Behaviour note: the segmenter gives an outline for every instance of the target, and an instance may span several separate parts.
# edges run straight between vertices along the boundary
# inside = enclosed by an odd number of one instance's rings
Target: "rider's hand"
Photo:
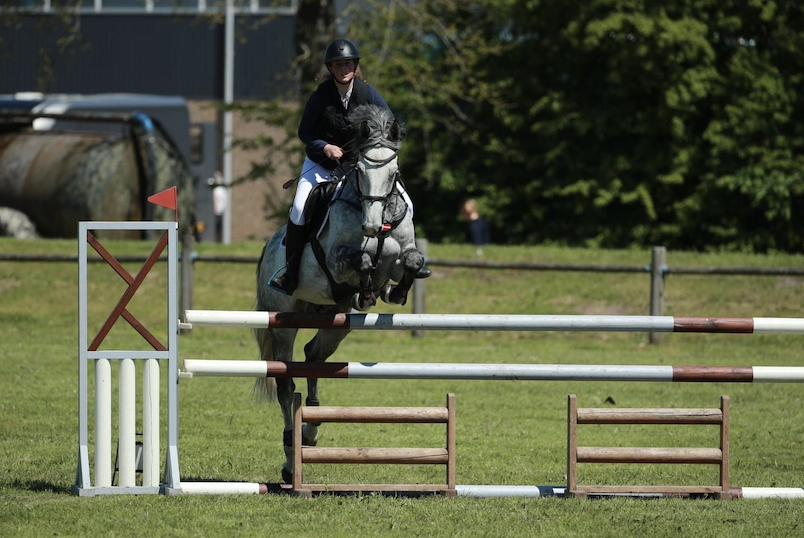
[[[343,150],[339,147],[331,144],[327,144],[323,149],[324,153],[329,159],[337,161],[341,159],[343,155]]]

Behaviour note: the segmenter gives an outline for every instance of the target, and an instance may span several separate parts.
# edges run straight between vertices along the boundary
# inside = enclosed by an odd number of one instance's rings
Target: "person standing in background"
[[[490,231],[487,223],[479,214],[478,206],[474,199],[466,199],[462,205],[461,210],[462,217],[468,223],[467,230],[467,238],[469,242],[477,246],[485,245],[490,243]]]

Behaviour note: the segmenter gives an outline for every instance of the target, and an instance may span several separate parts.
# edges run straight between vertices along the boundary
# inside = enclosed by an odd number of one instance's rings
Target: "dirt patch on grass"
[[[804,278],[798,277],[781,277],[776,279],[775,288],[779,289],[798,288],[804,286]]]
[[[612,303],[598,300],[594,301],[585,301],[573,295],[562,295],[549,300],[548,303],[553,305],[572,308],[573,312],[579,315],[634,315],[633,308],[625,304],[617,303]]]
[[[6,292],[17,288],[20,286],[20,282],[18,279],[10,278],[4,278],[0,280],[0,295]]]

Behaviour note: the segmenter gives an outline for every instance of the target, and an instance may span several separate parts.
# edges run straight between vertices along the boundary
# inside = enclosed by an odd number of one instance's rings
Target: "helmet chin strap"
[[[344,85],[337,81],[337,79],[333,78],[333,80],[338,88],[341,94],[345,94],[348,90],[353,84],[354,80],[354,76],[348,83]]]

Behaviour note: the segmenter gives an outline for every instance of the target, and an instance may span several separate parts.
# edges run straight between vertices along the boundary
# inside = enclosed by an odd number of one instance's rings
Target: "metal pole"
[[[182,309],[181,318],[183,322],[186,322],[186,310],[191,310],[193,303],[194,263],[193,257],[194,255],[194,245],[195,239],[193,233],[188,231],[183,237],[182,244],[181,271],[181,305]],[[181,331],[186,333],[186,330]]]
[[[659,316],[663,315],[664,289],[664,275],[666,268],[666,248],[661,247],[653,247],[651,258],[651,283],[650,316]],[[649,333],[649,344],[660,344],[662,337],[661,333]]]
[[[423,279],[419,279],[414,282],[413,291],[413,313],[417,314],[426,313],[426,281]],[[416,248],[425,256],[425,260],[427,259],[428,241],[425,239],[416,239]],[[425,331],[416,329],[412,331],[412,337],[424,337]]]
[[[223,117],[223,178],[228,191],[228,200],[223,217],[223,244],[231,244],[232,193],[230,188],[232,181],[232,114],[231,110],[225,110]],[[224,88],[224,102],[228,107],[233,103],[234,71],[234,56],[235,22],[234,0],[227,0],[225,20],[225,45]]]

